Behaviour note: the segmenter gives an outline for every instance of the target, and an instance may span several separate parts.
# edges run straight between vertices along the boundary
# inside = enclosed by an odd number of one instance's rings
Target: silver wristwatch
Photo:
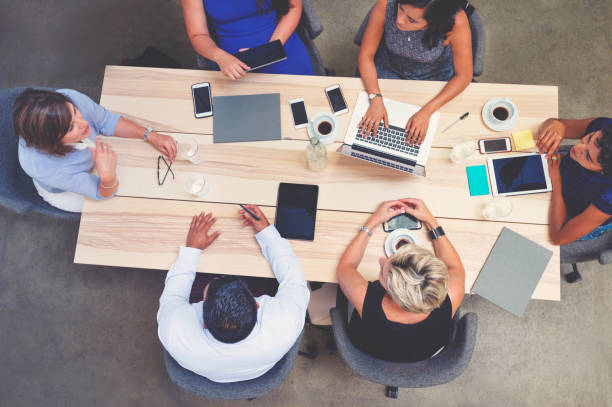
[[[362,231],[366,232],[370,238],[371,236],[372,238],[372,232],[364,225],[365,226],[361,226],[359,230]]]
[[[369,100],[371,101],[377,97],[382,97],[382,94],[378,93],[369,93],[368,96]]]

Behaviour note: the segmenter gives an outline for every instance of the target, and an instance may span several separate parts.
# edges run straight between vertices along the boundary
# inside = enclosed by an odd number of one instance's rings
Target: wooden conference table
[[[197,165],[179,159],[171,166],[177,179],[168,178],[162,187],[157,184],[157,151],[143,141],[114,138],[106,138],[117,152],[120,186],[116,197],[105,201],[85,200],[75,255],[75,262],[93,264],[168,270],[185,240],[191,216],[202,211],[212,211],[218,220],[215,226],[223,234],[201,257],[199,271],[206,272],[271,277],[272,273],[249,229],[243,229],[237,215],[239,203],[257,203],[273,224],[278,182],[310,183],[320,185],[315,240],[311,242],[291,241],[310,281],[336,282],[335,268],[342,253],[356,232],[381,201],[403,197],[418,197],[424,200],[458,250],[466,270],[466,292],[470,289],[503,227],[507,227],[551,249],[554,253],[533,295],[537,299],[560,300],[559,248],[550,244],[547,233],[549,193],[511,197],[513,212],[501,221],[485,221],[480,214],[490,196],[470,197],[464,166],[485,163],[485,156],[476,153],[461,164],[453,164],[448,157],[453,145],[466,137],[489,138],[502,135],[486,128],[481,119],[482,106],[492,97],[509,97],[518,107],[520,118],[513,130],[536,129],[546,118],[558,116],[558,87],[474,83],[440,110],[441,116],[427,165],[427,177],[410,176],[336,154],[352,112],[338,117],[343,125],[340,140],[328,146],[328,165],[318,174],[307,169],[305,154],[307,130],[293,128],[289,104],[290,99],[304,97],[309,117],[329,109],[323,88],[339,82],[351,111],[362,86],[360,78],[249,74],[240,81],[230,81],[219,72],[107,66],[100,103],[104,107],[180,140],[190,138],[197,139],[204,161]],[[280,93],[282,140],[246,143],[212,144],[213,118],[194,119],[190,85],[205,81],[211,82],[213,96],[247,94]],[[381,91],[386,97],[418,105],[424,104],[444,86],[444,82],[380,80]],[[377,259],[383,255],[383,242],[386,235],[381,229],[374,232],[359,271],[369,280],[377,279],[379,268]],[[183,191],[183,181],[188,173],[203,173],[211,190],[202,200]],[[467,110],[470,116],[442,134],[444,128]],[[425,230],[415,231],[422,245],[431,249]]]

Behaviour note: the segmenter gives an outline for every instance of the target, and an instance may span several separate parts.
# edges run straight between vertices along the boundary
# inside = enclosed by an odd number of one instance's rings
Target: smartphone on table
[[[419,220],[408,214],[401,214],[394,217],[383,223],[383,230],[386,232],[391,232],[397,229],[403,228],[413,230],[421,228],[421,223]]]
[[[310,241],[314,240],[318,194],[318,185],[297,184],[281,182],[279,185],[275,221],[275,226],[282,237],[289,239],[302,240],[306,240]]]
[[[290,101],[290,105],[294,123],[294,128],[303,128],[307,126],[308,120],[303,97],[298,99],[294,99]]]
[[[481,154],[491,153],[504,152],[508,152],[512,151],[511,143],[509,136],[504,138],[486,139],[481,139],[478,143]]]
[[[324,90],[326,94],[333,113],[336,115],[340,115],[348,112],[348,107],[339,85],[338,84],[329,87]]]
[[[196,118],[208,117],[213,115],[212,105],[211,90],[209,82],[203,82],[192,85],[192,94],[194,106],[194,113]]]

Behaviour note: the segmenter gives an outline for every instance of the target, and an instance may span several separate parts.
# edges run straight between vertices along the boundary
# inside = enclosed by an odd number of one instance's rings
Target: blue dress
[[[217,45],[228,53],[233,54],[244,48],[250,48],[268,43],[277,25],[276,11],[272,8],[270,0],[262,0],[262,13],[258,12],[256,0],[203,0],[204,6],[209,23],[216,33]],[[284,45],[287,59],[259,69],[255,72],[306,75],[313,75],[312,64],[307,49],[295,30]]]

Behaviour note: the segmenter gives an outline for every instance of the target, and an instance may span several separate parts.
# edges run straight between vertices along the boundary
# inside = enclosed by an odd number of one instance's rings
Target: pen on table
[[[469,114],[469,112],[466,112],[457,119],[442,131],[441,133],[445,132],[447,130],[458,122],[466,118]]]
[[[249,214],[257,221],[261,220],[260,219],[260,218],[242,204],[239,204],[239,206],[243,209]]]

